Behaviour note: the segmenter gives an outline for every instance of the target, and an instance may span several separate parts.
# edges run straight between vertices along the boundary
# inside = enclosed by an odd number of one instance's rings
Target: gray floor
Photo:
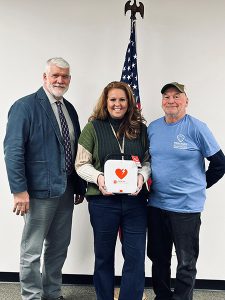
[[[94,289],[92,286],[80,286],[68,285],[64,285],[63,288],[63,294],[66,300],[96,300]],[[0,300],[19,300],[21,299],[20,294],[20,288],[19,284],[11,283],[0,283]],[[225,291],[220,292],[218,291],[204,291],[200,290],[202,291],[195,291],[194,296],[194,300],[225,300]],[[154,295],[152,291],[150,290],[146,290],[146,293],[148,297],[148,300],[152,300],[154,299]]]

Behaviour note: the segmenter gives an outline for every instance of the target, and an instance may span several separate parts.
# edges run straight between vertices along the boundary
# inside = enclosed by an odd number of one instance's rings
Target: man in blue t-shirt
[[[166,115],[154,121],[148,126],[148,135],[150,143],[150,150],[152,173],[152,183],[148,209],[148,256],[152,262],[152,272],[153,288],[156,295],[155,300],[193,300],[193,291],[196,274],[196,264],[199,252],[199,233],[201,221],[200,216],[204,206],[206,189],[216,183],[225,174],[225,157],[214,137],[206,124],[187,114],[188,99],[183,85],[175,82],[164,85],[161,91],[162,95],[162,107]],[[172,248],[174,243],[178,264],[177,268],[175,288],[172,293],[170,286]],[[209,162],[208,168],[205,172],[205,157]]]

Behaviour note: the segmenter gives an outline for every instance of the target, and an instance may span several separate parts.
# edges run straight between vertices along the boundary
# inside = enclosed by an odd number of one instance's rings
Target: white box
[[[104,169],[105,185],[108,192],[123,194],[136,192],[137,188],[137,175],[138,171],[137,166],[135,162],[131,160],[116,160],[110,159],[105,162]]]

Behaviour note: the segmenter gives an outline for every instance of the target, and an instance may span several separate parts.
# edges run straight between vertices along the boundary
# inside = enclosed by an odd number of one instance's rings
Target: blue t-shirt
[[[152,175],[152,183],[149,201],[149,205],[163,209],[176,212],[201,212],[204,208],[206,184],[205,167],[204,158],[214,155],[220,148],[206,124],[189,115],[185,115],[182,119],[174,123],[166,123],[164,117],[151,122],[148,128],[148,135],[150,143],[150,148]]]

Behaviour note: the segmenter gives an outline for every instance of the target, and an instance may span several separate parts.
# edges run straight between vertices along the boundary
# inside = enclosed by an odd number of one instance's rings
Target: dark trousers
[[[162,210],[158,208],[148,207],[148,239],[147,254],[152,262],[152,271],[153,289],[156,295],[155,300],[189,300],[193,299],[193,292],[196,274],[196,264],[199,252],[199,233],[201,222],[200,213],[180,213]],[[176,276],[176,280],[174,292],[172,292],[170,286],[172,249],[173,243],[176,251],[177,261],[178,262]]]
[[[94,236],[95,265],[94,276],[94,283],[96,291],[97,300],[114,300],[114,262],[115,248],[119,227],[121,227],[123,239],[122,248],[124,259],[119,300],[141,300],[143,295],[145,275],[144,273],[145,251],[146,238],[147,218],[146,200],[139,197],[125,196],[107,196],[89,197],[89,210],[91,223],[93,228]]]

